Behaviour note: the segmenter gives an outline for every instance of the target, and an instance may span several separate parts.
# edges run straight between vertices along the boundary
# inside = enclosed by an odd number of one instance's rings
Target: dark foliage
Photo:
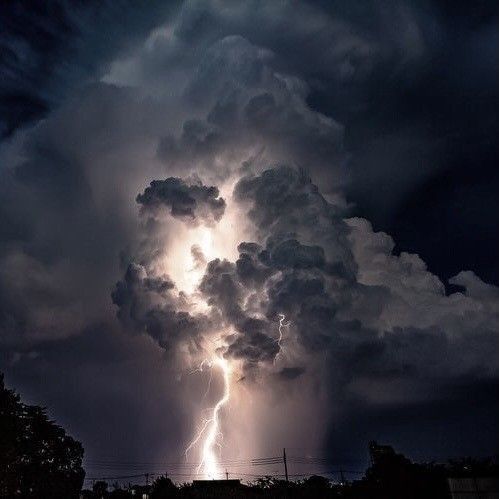
[[[175,485],[169,478],[165,477],[160,477],[154,481],[152,485],[150,497],[152,499],[160,499],[167,498],[178,497],[179,489]]]
[[[83,449],[82,445],[66,434],[64,430],[48,418],[44,408],[23,404],[15,392],[5,388],[3,375],[0,376],[0,497],[10,498],[63,499],[77,498],[82,486],[85,472],[82,467]]]

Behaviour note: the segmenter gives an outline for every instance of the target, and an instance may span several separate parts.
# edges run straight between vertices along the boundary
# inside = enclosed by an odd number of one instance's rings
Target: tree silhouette
[[[82,486],[85,472],[82,467],[83,449],[82,445],[66,434],[63,428],[57,425],[47,417],[45,408],[23,404],[15,391],[6,389],[2,373],[0,375],[0,497],[16,498],[57,499],[66,499],[77,498]]]
[[[159,499],[172,498],[178,496],[178,490],[174,483],[170,479],[165,476],[159,477],[153,482],[150,495],[151,499]]]
[[[92,489],[96,497],[100,499],[107,496],[108,485],[106,481],[99,480],[94,483]]]

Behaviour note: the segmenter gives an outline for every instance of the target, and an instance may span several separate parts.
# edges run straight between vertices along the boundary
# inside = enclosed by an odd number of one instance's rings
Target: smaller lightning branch
[[[199,365],[199,366],[191,370],[189,373],[191,375],[197,372],[198,372],[202,373],[206,367],[211,369],[212,365],[212,362],[207,359],[204,359]]]
[[[204,359],[199,365],[199,366],[189,372],[189,376],[198,372],[200,373],[204,372],[207,367],[209,370],[209,376],[208,380],[207,387],[203,396],[202,400],[205,400],[211,388],[212,377],[213,373],[212,366],[213,366],[213,362],[208,360],[209,359]]]
[[[277,358],[281,352],[282,348],[281,342],[282,344],[283,335],[282,328],[285,327],[289,327],[291,323],[290,321],[286,323],[284,323],[285,318],[285,314],[280,314],[278,315],[279,319],[279,325],[278,327],[279,337],[276,341],[279,348],[279,350],[275,357],[273,362],[275,366]]]
[[[224,437],[220,428],[220,412],[230,399],[230,378],[231,370],[227,360],[218,356],[212,361],[203,361],[198,368],[192,372],[202,372],[205,365],[211,368],[215,366],[221,369],[223,376],[223,394],[214,407],[209,409],[210,417],[204,420],[197,434],[186,449],[185,452],[186,459],[190,450],[198,444],[202,439],[201,458],[200,463],[196,471],[198,474],[202,473],[208,479],[214,479],[222,473],[219,468],[218,459],[214,448],[219,445],[219,441]],[[210,384],[211,382],[211,371],[210,373]]]

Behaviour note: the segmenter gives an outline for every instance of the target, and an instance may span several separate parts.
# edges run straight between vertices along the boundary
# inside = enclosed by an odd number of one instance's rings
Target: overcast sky
[[[96,460],[151,461],[179,459],[199,421],[206,373],[189,374],[216,338],[218,351],[238,368],[234,400],[225,421],[229,456],[255,457],[285,446],[335,456],[339,462],[365,461],[367,441],[375,439],[392,444],[415,459],[494,454],[497,450],[499,367],[499,186],[497,137],[499,10],[495,1],[262,1],[228,2],[215,0],[179,2],[68,2],[6,1],[0,8],[0,370],[26,400],[41,405],[85,445],[89,472],[99,472]],[[288,320],[282,343],[277,340],[280,313]]]

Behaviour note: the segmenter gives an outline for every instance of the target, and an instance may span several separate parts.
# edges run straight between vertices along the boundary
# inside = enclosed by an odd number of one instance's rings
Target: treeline
[[[289,482],[271,477],[265,477],[248,484],[240,484],[230,479],[226,484],[222,481],[176,485],[168,478],[163,476],[155,480],[151,486],[136,486],[121,487],[117,484],[111,486],[101,481],[95,482],[93,490],[85,490],[82,496],[86,499],[119,499],[147,497],[151,499],[241,498],[304,499],[340,498],[345,499],[451,499],[447,478],[456,477],[499,477],[499,467],[490,460],[480,460],[467,459],[441,464],[421,464],[413,463],[402,455],[393,453],[377,456],[362,479],[352,482],[334,483],[321,476],[312,476],[304,480]]]
[[[82,444],[68,436],[64,430],[48,418],[45,408],[25,404],[20,401],[19,395],[5,387],[3,376],[0,372],[0,497],[12,499],[74,499],[79,498],[85,474],[82,466],[83,450]]]

